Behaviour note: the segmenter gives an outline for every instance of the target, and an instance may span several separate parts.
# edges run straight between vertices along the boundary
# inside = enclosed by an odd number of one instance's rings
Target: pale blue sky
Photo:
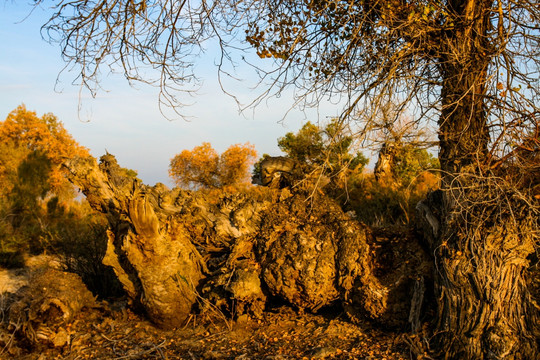
[[[79,143],[89,148],[94,156],[98,157],[104,153],[105,149],[116,156],[122,166],[137,170],[144,182],[148,184],[163,182],[170,185],[167,172],[170,159],[184,149],[190,149],[206,141],[211,143],[221,153],[231,144],[250,142],[254,144],[259,153],[279,154],[277,138],[289,131],[296,131],[307,119],[317,121],[317,114],[313,111],[307,115],[299,111],[290,112],[283,124],[279,123],[289,107],[290,101],[284,96],[265,103],[253,111],[240,116],[236,103],[219,89],[216,79],[216,72],[212,68],[216,55],[208,52],[199,66],[205,73],[204,86],[196,97],[186,100],[194,104],[185,110],[186,114],[193,117],[189,122],[183,120],[169,121],[160,114],[157,102],[159,90],[139,84],[136,89],[130,87],[121,75],[108,76],[104,84],[108,92],[100,92],[94,100],[85,92],[80,96],[78,87],[71,84],[77,74],[66,72],[62,73],[57,84],[57,78],[64,65],[58,45],[51,45],[41,38],[40,28],[51,13],[45,9],[36,9],[28,16],[32,6],[8,1],[0,3],[0,116],[2,120],[19,105],[24,103],[29,110],[34,110],[40,115],[50,112],[56,115]],[[253,93],[248,87],[235,86],[237,93],[244,101],[248,101]],[[328,105],[325,113],[319,112],[322,118],[335,115],[338,109]]]

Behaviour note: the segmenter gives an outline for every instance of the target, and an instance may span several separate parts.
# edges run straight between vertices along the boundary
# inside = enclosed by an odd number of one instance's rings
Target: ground
[[[0,330],[0,359],[40,360],[55,359],[261,359],[406,359],[412,358],[411,346],[415,341],[414,336],[380,329],[367,322],[352,324],[339,309],[326,310],[319,314],[301,313],[286,305],[282,305],[266,310],[260,319],[250,319],[244,316],[233,321],[217,311],[209,311],[204,315],[191,316],[185,327],[171,330],[161,330],[146,320],[143,315],[134,313],[122,299],[95,302],[86,306],[66,320],[57,314],[47,311],[52,320],[33,319],[34,336],[26,336],[24,331],[14,325],[13,312],[9,310],[10,296],[14,291],[32,287],[30,274],[43,266],[58,266],[53,261],[41,259],[39,265],[35,264],[26,269],[14,270],[0,270],[0,297],[2,308]],[[54,277],[41,276],[40,281],[55,281]],[[55,294],[59,299],[63,296],[57,288]],[[40,284],[39,290],[47,290]],[[31,296],[32,302],[37,296]],[[26,309],[26,314],[32,312]]]
[[[128,310],[121,311],[97,310],[81,313],[66,329],[70,336],[69,345],[59,348],[42,343],[26,348],[24,342],[16,343],[2,350],[1,359],[39,360],[54,359],[326,359],[410,359],[407,345],[398,334],[374,329],[367,324],[354,325],[337,315],[299,314],[285,306],[265,313],[263,319],[256,321],[212,321],[195,317],[182,329],[163,331]]]

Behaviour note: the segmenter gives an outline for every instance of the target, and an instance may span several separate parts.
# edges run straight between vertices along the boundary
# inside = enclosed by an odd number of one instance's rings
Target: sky
[[[287,113],[292,100],[286,96],[264,102],[255,109],[240,114],[236,102],[219,88],[214,64],[218,54],[209,50],[200,60],[199,75],[203,74],[204,84],[196,96],[186,99],[191,105],[183,111],[189,117],[189,121],[179,119],[170,121],[162,115],[158,107],[158,89],[142,84],[131,87],[120,73],[106,76],[102,84],[106,91],[100,91],[94,99],[74,84],[77,72],[62,71],[66,64],[62,60],[59,44],[49,44],[42,36],[40,29],[51,13],[51,9],[43,8],[34,9],[25,2],[0,1],[0,119],[4,120],[11,111],[22,104],[40,116],[46,113],[53,113],[80,144],[90,149],[93,156],[98,157],[107,151],[115,156],[121,166],[136,170],[144,183],[151,185],[161,182],[171,186],[168,169],[171,157],[185,149],[190,149],[208,141],[220,153],[233,144],[251,142],[260,154],[280,155],[276,139],[291,131],[296,132],[306,121],[335,116],[339,110],[329,104],[324,110],[305,112],[297,109]],[[234,92],[246,103],[254,93],[248,86],[234,86]]]

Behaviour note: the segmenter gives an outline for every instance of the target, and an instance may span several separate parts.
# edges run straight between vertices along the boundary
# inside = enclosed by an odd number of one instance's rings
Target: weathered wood
[[[331,304],[342,303],[352,317],[364,316],[387,323],[394,318],[392,325],[407,323],[411,296],[401,290],[396,292],[395,287],[413,285],[416,270],[410,267],[404,272],[403,267],[391,270],[401,271],[398,281],[386,273],[379,277],[373,271],[372,231],[345,214],[338,205],[306,184],[283,189],[261,188],[253,193],[191,192],[178,189],[169,190],[162,183],[150,188],[134,178],[126,177],[112,155],[102,156],[99,166],[93,159],[75,159],[66,164],[73,182],[81,188],[93,208],[106,214],[110,224],[108,250],[103,262],[113,267],[125,290],[135,305],[141,305],[156,324],[166,327],[179,327],[194,310],[203,311],[209,308],[238,316],[243,313],[260,316],[269,298],[281,298],[297,308],[314,311]],[[396,318],[394,310],[405,313]]]
[[[92,308],[97,306],[94,297],[77,275],[50,268],[36,269],[29,278],[28,285],[21,288],[12,296],[12,301],[9,305],[8,317],[11,330],[26,339],[32,346],[42,343],[57,347],[63,347],[69,343],[69,336],[66,330],[70,324],[84,308]]]
[[[84,158],[75,159],[66,164],[71,174],[71,180],[82,189],[92,207],[106,214],[110,224],[108,247],[104,263],[112,266],[128,295],[135,303],[143,306],[152,320],[163,327],[173,327],[183,323],[190,313],[191,309],[197,298],[197,287],[203,277],[202,270],[204,263],[199,253],[191,241],[183,223],[173,220],[172,214],[183,207],[171,203],[170,192],[163,186],[148,187],[136,179],[124,176],[114,157],[110,155],[104,155],[99,166],[94,159]]]

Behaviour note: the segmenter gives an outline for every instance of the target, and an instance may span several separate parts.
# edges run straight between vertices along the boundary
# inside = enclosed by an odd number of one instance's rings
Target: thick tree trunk
[[[490,25],[489,12],[492,0],[482,1],[469,0],[467,1],[451,1],[450,9],[454,9],[455,30],[449,30],[446,34],[447,38],[441,43],[448,45],[444,50],[440,59],[440,65],[443,81],[441,93],[442,103],[442,111],[439,123],[440,157],[442,169],[452,174],[457,174],[463,171],[468,171],[482,162],[487,153],[487,147],[489,140],[485,102],[487,72],[492,50],[489,47],[488,30]]]
[[[442,97],[443,107],[439,123],[440,158],[443,175],[442,190],[438,209],[429,211],[436,226],[430,226],[433,237],[432,248],[436,263],[435,284],[436,298],[440,299],[438,311],[438,328],[446,358],[465,359],[532,359],[537,353],[534,321],[538,321],[538,313],[531,304],[523,275],[528,263],[527,256],[534,251],[535,237],[529,232],[534,215],[524,207],[524,202],[512,197],[512,190],[489,179],[482,170],[489,140],[488,115],[485,106],[487,70],[492,52],[489,41],[489,11],[492,1],[468,1],[450,1],[450,7],[455,13],[455,30],[448,33],[444,43],[449,45],[441,59],[440,66],[443,77]]]
[[[438,300],[437,321],[438,342],[446,359],[538,359],[538,340],[540,336],[540,315],[526,283],[526,271],[529,265],[528,256],[533,253],[538,242],[537,223],[538,216],[521,194],[497,180],[489,179],[479,181],[476,177],[473,191],[463,191],[455,201],[455,206],[451,214],[443,207],[445,191],[432,195],[417,207],[425,222],[424,231],[428,236],[435,259],[435,296]]]
[[[66,165],[71,173],[71,180],[82,189],[92,207],[106,214],[111,226],[108,232],[109,242],[103,263],[112,266],[127,293],[136,305],[142,305],[152,320],[165,327],[172,327],[181,323],[188,317],[197,298],[196,288],[203,277],[202,272],[203,262],[199,254],[187,235],[187,231],[181,222],[171,222],[168,217],[174,207],[162,186],[151,188],[141,184],[139,180],[123,176],[121,169],[112,155],[105,155],[99,167],[93,158],[76,159]]]
[[[93,159],[76,159],[67,164],[73,182],[82,189],[91,205],[108,216],[110,226],[108,249],[103,263],[112,266],[132,301],[142,306],[154,322],[165,327],[181,326],[193,311],[218,310],[225,314],[237,316],[244,314],[259,316],[270,298],[279,298],[298,308],[315,311],[325,306],[341,302],[352,317],[362,316],[394,326],[406,325],[410,318],[411,297],[409,291],[414,285],[414,279],[427,276],[430,270],[421,264],[429,263],[420,248],[411,245],[411,239],[405,238],[383,241],[367,228],[348,216],[332,200],[296,185],[295,190],[262,188],[248,195],[240,193],[232,194],[216,190],[212,192],[189,192],[178,189],[168,190],[162,184],[150,187],[124,175],[113,156],[102,156],[99,166]],[[386,249],[397,248],[399,243],[402,250],[415,248],[414,260],[400,258],[409,251],[396,251],[392,267],[383,273],[374,271],[373,246]],[[416,299],[424,294],[417,291]],[[416,311],[413,320],[418,318]]]

